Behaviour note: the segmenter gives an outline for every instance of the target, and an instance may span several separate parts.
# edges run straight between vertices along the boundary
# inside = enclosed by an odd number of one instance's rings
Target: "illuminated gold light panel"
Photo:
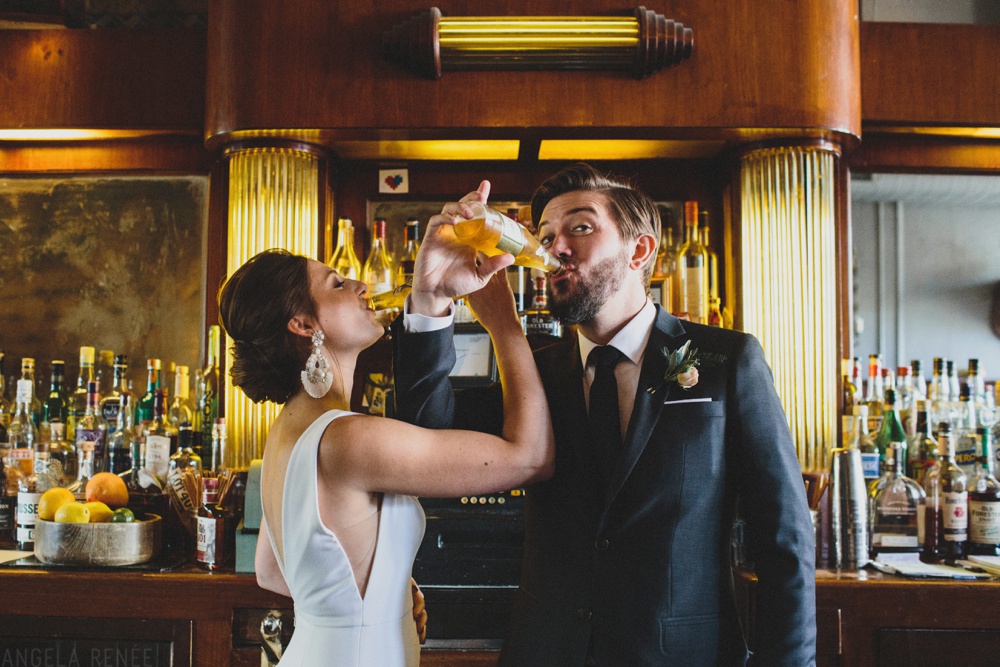
[[[318,252],[318,211],[319,195],[318,158],[306,152],[287,148],[252,148],[233,152],[229,156],[228,234],[227,275],[231,275],[244,263],[259,252],[271,248],[281,248],[310,257],[316,257]],[[252,459],[262,457],[269,427],[280,409],[279,405],[268,402],[254,405],[240,389],[233,387],[228,371],[233,357],[226,343],[225,406],[229,443],[224,463],[228,468],[247,469]]]
[[[829,151],[817,148],[779,148],[759,150],[744,156],[741,167],[742,195],[741,247],[744,330],[758,337],[773,371],[776,389],[785,409],[801,467],[807,471],[828,470],[830,449],[836,445],[837,374],[839,367],[837,347],[835,197],[835,155]]]

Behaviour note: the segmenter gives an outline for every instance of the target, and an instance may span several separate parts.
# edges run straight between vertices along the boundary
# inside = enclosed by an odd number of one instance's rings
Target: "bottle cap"
[[[698,201],[686,201],[684,205],[685,215],[685,224],[695,224],[698,220]]]
[[[897,369],[897,375],[900,377],[906,377],[910,375],[910,367],[906,366],[899,366]]]
[[[342,217],[338,219],[338,229],[344,229],[353,228],[353,223],[350,217]]]
[[[162,366],[162,361],[159,359],[151,359],[153,358],[147,360],[147,369],[161,370]]]
[[[80,365],[93,365],[95,357],[95,348],[90,346],[82,346],[80,349]]]

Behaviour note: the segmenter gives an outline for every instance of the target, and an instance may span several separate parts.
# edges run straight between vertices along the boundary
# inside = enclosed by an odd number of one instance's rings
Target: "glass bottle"
[[[135,429],[132,405],[132,398],[130,393],[120,394],[118,412],[119,418],[119,426],[109,438],[109,471],[120,476],[139,463],[139,459],[133,460],[133,443],[141,440]]]
[[[957,414],[953,422],[953,433],[956,441],[955,461],[971,480],[974,469],[979,456],[980,442],[977,430],[979,426],[976,407],[971,398],[970,388],[968,384],[963,384],[960,390]]]
[[[876,480],[880,477],[880,464],[881,458],[880,451],[869,435],[868,428],[868,406],[863,404],[854,407],[855,424],[854,428],[855,436],[854,447],[858,449],[861,455],[863,473],[866,484]]]
[[[49,469],[59,480],[57,486],[68,488],[76,479],[78,472],[78,458],[75,445],[66,438],[66,424],[58,422],[53,422],[50,429],[50,438],[48,443],[49,459]]]
[[[52,422],[59,422],[66,423],[68,419],[69,403],[64,384],[65,370],[65,362],[61,360],[52,360],[51,365],[50,389],[42,408],[42,431],[48,431]]]
[[[184,365],[177,365],[174,380],[174,396],[168,412],[168,417],[171,424],[176,427],[183,423],[187,423],[190,429],[194,421],[193,410],[189,399],[190,389],[189,367]]]
[[[677,264],[677,285],[679,301],[677,305],[678,312],[686,313],[691,321],[704,324],[707,320],[708,308],[708,254],[699,241],[698,224],[698,202],[689,200],[685,204],[685,240],[678,253]]]
[[[897,414],[908,437],[915,432],[916,411],[914,407],[915,397],[912,383],[913,379],[910,374],[910,367],[905,365],[897,368],[896,392],[897,400]]]
[[[949,397],[953,404],[957,403],[960,393],[960,382],[957,373],[957,369],[954,360],[946,360],[945,363],[947,380],[949,387]]]
[[[30,412],[32,401],[34,384],[32,380],[21,378],[17,382],[15,410],[8,428],[9,458],[20,467],[22,473],[29,476],[32,471],[34,446],[39,436]]]
[[[513,255],[515,264],[547,272],[559,272],[562,268],[562,263],[544,247],[539,242],[525,227],[501,213],[479,202],[466,202],[472,210],[472,218],[465,220],[458,220],[453,227],[457,241],[471,246],[488,256],[495,256],[506,253]]]
[[[113,378],[113,369],[115,356],[113,350],[98,350],[95,363],[95,378],[98,383],[99,389],[99,394],[103,397],[107,395],[112,389],[112,385],[115,381]]]
[[[230,554],[226,554],[225,523],[225,512],[217,507],[218,499],[218,478],[205,477],[202,481],[202,489],[201,504],[198,510],[197,523],[196,556],[197,563],[201,568],[213,571],[218,570],[226,565]]]
[[[108,424],[109,434],[115,434],[118,429],[120,412],[122,405],[122,396],[132,396],[128,386],[127,374],[128,366],[126,355],[122,354],[114,356],[113,365],[113,384],[101,400],[101,412]],[[130,415],[128,422],[134,423],[134,415]],[[127,403],[131,411],[132,401],[128,399]]]
[[[966,382],[969,386],[972,399],[975,402],[984,402],[986,393],[985,386],[985,380],[983,376],[980,372],[979,360],[976,358],[969,358],[968,365]]]
[[[176,452],[170,457],[166,483],[172,506],[177,513],[186,529],[193,538],[196,534],[196,519],[202,475],[202,459],[193,449],[193,433],[190,423],[180,423],[178,431],[178,444]]]
[[[654,303],[659,305],[668,312],[675,311],[673,299],[677,257],[674,250],[673,229],[669,221],[670,211],[665,209],[662,213],[660,242],[652,274],[650,280],[650,296]]]
[[[720,328],[724,326],[723,317],[721,309],[721,301],[719,297],[715,296],[711,296],[709,299],[709,309],[706,324],[710,326],[720,327]]]
[[[980,426],[977,430],[982,448],[969,484],[969,533],[968,554],[975,555],[1000,556],[1000,483],[993,474],[993,448],[989,429]]]
[[[921,548],[919,537],[918,507],[925,501],[925,491],[912,479],[904,475],[905,453],[899,442],[890,442],[887,454],[887,472],[869,487],[870,554],[873,559],[880,553],[893,552],[919,552]]]
[[[95,348],[88,346],[81,346],[79,358],[79,373],[75,390],[70,398],[69,418],[67,422],[68,433],[72,434],[76,432],[76,425],[78,420],[83,417],[86,411],[88,384],[95,380],[94,368]]]
[[[868,407],[869,433],[876,433],[880,430],[884,405],[884,388],[882,372],[882,361],[879,354],[869,354],[868,376],[864,401]]]
[[[550,311],[548,305],[547,279],[544,272],[532,268],[533,295],[531,307],[524,312],[521,317],[522,327],[525,332],[526,336],[561,337],[562,333],[562,324]]]
[[[49,454],[47,444],[37,440],[35,444],[33,469],[31,474],[20,477],[18,484],[17,507],[17,549],[23,551],[34,551],[34,532],[38,517],[38,505],[42,494],[49,489],[58,486],[58,480],[49,470]]]
[[[7,428],[10,422],[13,406],[9,400],[7,394],[6,379],[4,367],[5,354],[0,351],[0,443],[7,443]]]
[[[212,426],[219,413],[220,377],[220,353],[221,329],[219,325],[211,325],[209,329],[206,350],[206,364],[199,374],[197,386],[197,409],[193,423],[195,431],[195,444],[198,448],[211,441]]]
[[[910,365],[911,375],[913,379],[913,391],[918,399],[927,399],[927,382],[922,370],[922,365],[920,360],[911,360]]]
[[[907,456],[907,437],[896,411],[896,393],[894,389],[887,389],[885,393],[885,402],[882,423],[879,431],[873,439],[875,444],[879,451],[881,463],[881,471],[885,473],[890,446],[898,443],[901,453],[900,465],[903,466]]]
[[[13,550],[16,546],[17,530],[17,500],[19,485],[19,481],[24,475],[19,465],[8,456],[3,456],[2,461],[2,476],[0,480],[3,485],[0,491],[0,548]]]
[[[702,209],[699,213],[700,219],[699,234],[700,232],[700,242],[707,254],[707,262],[708,288],[709,298],[715,297],[719,297],[719,287],[718,254],[711,248],[710,239],[710,233],[708,215],[708,211]]]
[[[21,380],[26,380],[31,383],[32,393],[30,402],[28,408],[28,412],[36,429],[40,427],[42,410],[41,402],[36,391],[35,366],[35,360],[32,358],[22,358],[21,371]]]
[[[146,469],[143,454],[143,443],[141,439],[133,439],[131,443],[131,466],[129,470],[119,474],[125,483],[129,494],[128,506],[133,512],[138,520],[143,520],[151,513],[162,517],[166,517],[167,497],[158,480]]]
[[[858,388],[854,382],[854,361],[851,359],[842,359],[842,414],[847,415],[853,415],[853,406],[860,404],[860,396]]]
[[[155,389],[154,394],[153,415],[151,420],[142,428],[142,436],[144,444],[144,455],[145,467],[156,476],[161,485],[165,485],[169,467],[170,458],[177,446],[178,430],[170,425],[166,417],[166,391],[162,389]]]
[[[937,462],[927,473],[924,487],[926,494],[924,518],[925,524],[925,547],[920,559],[930,563],[944,562],[951,564],[965,556],[965,547],[968,536],[968,503],[967,476],[955,462],[951,423],[941,421],[937,431],[939,454]]]
[[[403,285],[412,284],[413,274],[416,259],[420,244],[420,235],[419,222],[418,218],[412,216],[406,219],[404,230],[404,248],[397,268],[395,285],[398,287]]]
[[[386,232],[387,222],[385,218],[378,217],[373,221],[372,240],[370,251],[363,266],[362,273],[363,281],[367,284],[369,294],[379,294],[393,289],[395,285],[393,265],[386,243]]]
[[[354,249],[354,230],[352,220],[346,217],[338,219],[338,234],[336,247],[327,264],[345,278],[355,280],[362,280],[362,267]]]
[[[918,400],[916,406],[916,429],[914,434],[908,437],[908,446],[907,451],[908,465],[907,470],[909,476],[923,486],[928,469],[934,465],[939,453],[937,442],[930,432],[930,423],[928,419],[927,404],[926,400]]]
[[[224,417],[218,417],[213,426],[211,444],[208,458],[202,457],[203,465],[207,463],[210,467],[207,472],[218,475],[224,464],[227,444],[227,435],[226,422]]]
[[[162,360],[153,358],[147,360],[147,386],[145,394],[138,401],[136,407],[135,422],[141,427],[148,423],[153,417],[153,405],[155,397],[155,392],[160,385],[160,378],[162,367]]]
[[[84,488],[87,482],[95,473],[107,471],[108,461],[108,428],[100,409],[99,394],[99,384],[95,381],[90,381],[88,385],[88,401],[84,415],[77,423],[75,439],[79,465],[77,481],[82,481]],[[86,472],[86,479],[80,477]]]
[[[949,395],[949,384],[945,375],[945,360],[941,358],[934,358],[932,377],[928,389],[927,397],[929,401],[929,418],[934,425],[944,421],[952,421],[955,416]]]

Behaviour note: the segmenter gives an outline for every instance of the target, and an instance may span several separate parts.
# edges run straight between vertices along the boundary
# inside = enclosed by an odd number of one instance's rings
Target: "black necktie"
[[[622,448],[617,382],[614,371],[623,354],[612,346],[598,346],[593,349],[587,360],[595,364],[595,373],[589,395],[589,422],[591,441],[592,464],[596,473],[594,478],[597,485],[597,498],[603,501],[611,475],[615,468]]]

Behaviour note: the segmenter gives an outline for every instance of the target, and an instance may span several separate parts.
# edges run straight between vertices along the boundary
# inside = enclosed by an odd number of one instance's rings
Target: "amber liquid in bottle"
[[[454,227],[456,237],[461,242],[471,246],[488,256],[495,256],[505,253],[514,255],[516,264],[552,273],[562,269],[562,263],[544,248],[528,230],[517,222],[479,202],[472,202],[468,204],[474,211],[473,219],[457,221]]]

